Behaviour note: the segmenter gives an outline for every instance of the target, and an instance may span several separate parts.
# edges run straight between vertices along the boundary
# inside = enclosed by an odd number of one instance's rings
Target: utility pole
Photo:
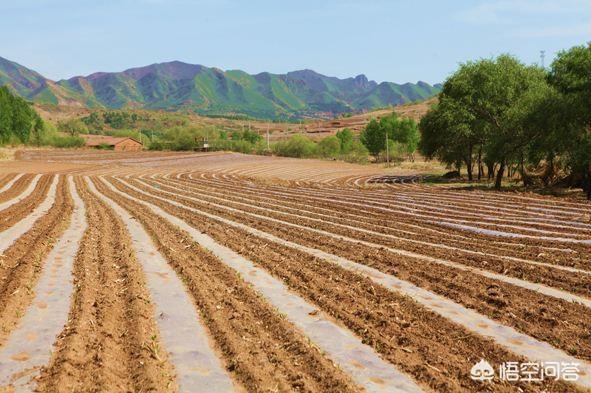
[[[545,69],[545,50],[541,50],[540,53],[541,65],[542,69]]]
[[[386,151],[387,167],[389,167],[390,166],[389,151],[388,137],[388,133],[386,130]]]

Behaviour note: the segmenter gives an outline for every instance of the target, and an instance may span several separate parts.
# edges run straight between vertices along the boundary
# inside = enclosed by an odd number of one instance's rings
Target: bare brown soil
[[[129,237],[120,219],[103,203],[89,193],[78,178],[77,188],[86,206],[88,226],[74,264],[75,290],[67,325],[59,337],[51,362],[42,372],[39,382],[39,390],[44,392],[175,391],[174,372],[165,351],[160,350],[161,346],[148,293],[144,286],[143,274],[131,248]]]
[[[8,173],[10,174],[5,174],[1,176],[0,177],[0,187],[2,187],[14,178],[18,174],[12,173]]]
[[[265,202],[259,202],[254,196],[244,207],[244,199],[230,196],[226,193],[220,194],[214,194],[205,190],[200,190],[196,193],[178,190],[179,183],[146,181],[163,190],[189,196],[197,197],[215,203],[220,203],[238,209],[269,217],[275,218],[296,224],[344,235],[357,239],[385,245],[395,248],[445,259],[452,254],[453,260],[472,266],[566,290],[586,296],[591,296],[591,275],[584,275],[572,272],[562,271],[549,267],[528,264],[518,261],[503,259],[502,256],[507,252],[497,249],[487,250],[486,243],[476,248],[469,244],[468,250],[477,252],[488,251],[491,255],[477,255],[473,253],[462,253],[461,250],[441,248],[436,246],[443,243],[436,238],[432,238],[433,247],[423,243],[427,239],[421,234],[416,237],[405,235],[403,239],[392,239],[382,235],[384,229],[373,227],[358,219],[346,222],[337,215],[328,218],[315,216],[297,209],[297,219],[293,217],[294,211],[287,211],[276,206],[271,209]],[[377,233],[358,232],[335,224],[339,224],[372,230]],[[580,261],[578,266],[591,270],[591,261]],[[459,247],[458,242],[449,243],[449,247]],[[569,258],[562,252],[560,256],[565,260]],[[421,243],[413,242],[405,239],[421,241]],[[224,192],[221,187],[216,192]],[[220,201],[220,196],[224,199],[229,201]],[[231,202],[237,199],[236,203]]]
[[[457,392],[489,391],[560,392],[577,391],[577,386],[547,379],[544,383],[501,382],[498,376],[489,384],[471,380],[470,367],[483,358],[497,369],[501,362],[534,360],[519,357],[517,347],[477,334],[452,317],[404,294],[406,289],[391,289],[374,281],[370,273],[358,273],[282,243],[280,239],[322,251],[373,268],[448,299],[501,324],[565,352],[589,370],[591,359],[591,314],[587,306],[522,287],[528,284],[541,284],[587,300],[591,294],[591,203],[575,198],[559,198],[520,192],[465,191],[446,186],[431,187],[416,183],[371,184],[372,176],[397,173],[397,169],[310,160],[297,160],[226,153],[114,152],[39,149],[19,152],[14,160],[0,163],[0,187],[22,172],[24,176],[0,195],[0,203],[22,194],[37,173],[44,173],[32,194],[0,213],[0,232],[17,224],[43,202],[51,183],[49,174],[60,174],[55,204],[0,256],[0,350],[18,323],[23,324],[46,256],[69,223],[73,208],[64,174],[72,175],[86,207],[88,225],[73,263],[74,290],[67,324],[56,342],[50,363],[45,365],[36,381],[38,391],[176,391],[176,373],[163,344],[142,269],[134,253],[126,223],[105,203],[91,193],[83,176],[90,176],[99,191],[117,202],[142,225],[183,283],[203,324],[212,348],[238,391],[322,392],[361,391],[347,371],[335,366],[332,359],[253,288],[243,276],[197,244],[190,235],[144,205],[111,190],[94,176],[102,176],[123,194],[152,203],[248,259],[286,285],[294,295],[304,299],[341,328],[350,331],[376,352],[382,360],[400,370],[426,391]],[[524,236],[514,238],[442,225],[443,221]],[[232,221],[280,238],[260,237],[220,219]],[[437,263],[429,258],[457,264],[457,268]],[[482,272],[498,275],[488,279]],[[518,278],[521,284],[505,281]],[[150,194],[137,193],[131,186]]]
[[[586,307],[546,296],[541,294],[467,272],[461,272],[453,268],[392,254],[385,250],[370,248],[361,244],[340,240],[302,229],[284,226],[203,204],[199,204],[180,197],[176,197],[166,194],[159,195],[219,216],[235,220],[286,239],[332,253],[372,267],[452,299],[462,304],[531,336],[550,343],[582,359],[591,359],[591,317]],[[141,199],[146,197],[128,188],[124,191]],[[140,183],[132,183],[139,188],[143,188]],[[165,203],[157,201],[163,208]],[[159,194],[153,190],[148,191]]]
[[[254,205],[266,207],[265,203],[271,202],[296,208],[300,215],[314,217],[314,213],[324,213],[323,220],[342,223],[376,231],[381,233],[399,236],[412,240],[428,241],[453,247],[462,247],[469,250],[487,252],[501,256],[506,254],[509,247],[511,256],[548,263],[591,270],[591,260],[588,248],[575,245],[568,245],[571,250],[578,249],[578,253],[569,252],[567,253],[547,248],[548,244],[528,240],[507,238],[497,241],[486,235],[463,232],[430,224],[415,218],[392,214],[375,208],[368,201],[363,208],[340,203],[349,194],[345,191],[332,192],[331,201],[324,200],[307,192],[296,192],[289,188],[279,189],[275,186],[273,191],[281,194],[276,196],[263,187],[255,187],[252,183],[248,186],[227,181],[223,182],[179,181],[163,182],[177,188],[195,187],[200,191],[212,190],[224,193],[224,198],[248,197]],[[237,193],[226,193],[230,189]],[[363,220],[358,219],[361,214]],[[409,233],[409,229],[416,234]],[[416,226],[420,227],[417,233]],[[440,236],[445,232],[446,236]]]
[[[467,372],[474,363],[483,357],[494,363],[500,364],[504,359],[519,357],[443,318],[426,310],[408,298],[376,285],[366,278],[300,252],[267,241],[209,219],[198,217],[185,210],[162,203],[155,199],[145,198],[170,213],[182,218],[201,231],[206,233],[264,267],[288,284],[293,289],[343,323],[362,338],[364,342],[371,345],[388,360],[438,392],[474,391],[480,387],[478,383],[471,381]],[[569,387],[560,384],[544,387],[552,391],[567,391]],[[513,391],[514,387],[499,385],[494,386],[494,391]],[[519,386],[528,392],[528,386]],[[137,211],[140,207],[136,204],[133,209]],[[130,189],[124,191],[131,194]]]
[[[27,176],[23,176],[15,182],[11,187],[0,194],[0,203],[5,202],[13,198],[21,192],[26,186],[27,182]],[[0,179],[0,187],[4,186],[14,178],[17,174],[8,174]],[[32,177],[28,177],[29,180]]]
[[[100,191],[120,203],[141,221],[157,243],[161,251],[184,280],[200,311],[203,319],[226,363],[227,367],[248,391],[358,391],[351,381],[313,346],[288,322],[271,307],[232,270],[193,242],[190,236],[158,218],[136,203],[124,199],[96,183]]]
[[[67,184],[64,177],[60,177],[55,203],[46,215],[37,220],[31,229],[22,236],[0,256],[0,347],[21,317],[34,297],[34,288],[43,267],[43,261],[61,234],[68,225],[73,207],[73,203],[67,191]]]
[[[3,231],[15,224],[23,217],[32,212],[37,205],[46,198],[48,190],[52,181],[52,176],[48,175],[44,175],[39,181],[31,194],[22,200],[3,210],[0,216],[0,231]],[[25,189],[28,184],[27,182],[24,186]]]

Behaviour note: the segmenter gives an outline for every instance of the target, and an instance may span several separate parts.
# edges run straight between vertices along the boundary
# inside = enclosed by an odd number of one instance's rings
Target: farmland
[[[414,171],[332,162],[224,153],[128,152],[73,150],[30,150],[17,153],[17,160],[0,163],[0,386],[21,391],[155,391],[468,392],[479,391],[570,392],[591,390],[591,203],[578,196],[560,198],[529,193],[458,189],[455,185],[424,185]],[[500,380],[498,370],[503,362],[555,362],[578,365],[577,381],[548,377],[538,382]],[[471,368],[483,358],[494,367],[497,376],[488,382],[471,379]]]

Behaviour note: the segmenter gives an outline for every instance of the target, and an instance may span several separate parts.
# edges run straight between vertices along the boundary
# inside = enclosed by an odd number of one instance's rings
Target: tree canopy
[[[363,144],[369,151],[373,155],[377,158],[386,148],[386,134],[389,141],[397,143],[401,148],[400,150],[408,154],[412,154],[417,148],[420,138],[420,136],[417,125],[412,119],[404,118],[399,118],[396,112],[382,118],[378,121],[373,118],[367,125],[360,135],[360,139]]]
[[[420,122],[421,139],[420,150],[427,158],[436,158],[459,169],[464,164],[471,181],[473,166],[477,167],[479,178],[483,172],[483,165],[487,165],[489,176],[496,174],[495,187],[500,189],[502,179],[507,169],[520,173],[525,185],[532,181],[527,168],[543,165],[547,168],[543,180],[546,184],[558,162],[578,179],[588,194],[591,187],[591,138],[589,132],[591,125],[591,45],[573,48],[558,55],[549,72],[539,67],[525,65],[510,55],[464,63],[445,82],[437,104],[433,106]]]
[[[0,143],[4,144],[10,142],[28,143],[33,142],[38,143],[40,139],[43,128],[43,122],[39,116],[27,101],[17,96],[13,95],[5,85],[0,88]]]

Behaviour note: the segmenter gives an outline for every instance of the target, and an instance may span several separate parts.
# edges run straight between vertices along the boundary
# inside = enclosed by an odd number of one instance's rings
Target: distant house
[[[85,141],[85,146],[95,148],[102,148],[104,147],[112,149],[116,151],[139,151],[143,149],[143,144],[135,139],[130,137],[118,137],[95,135],[80,135]]]

